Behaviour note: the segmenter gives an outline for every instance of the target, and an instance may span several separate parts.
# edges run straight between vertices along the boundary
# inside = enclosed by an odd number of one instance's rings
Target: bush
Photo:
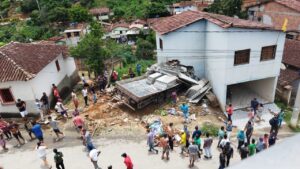
[[[201,129],[203,134],[206,135],[204,134],[208,133],[212,136],[217,136],[218,134],[219,127],[216,125],[212,123],[205,123],[203,124]]]
[[[121,78],[124,74],[128,74],[128,71],[130,67],[131,67],[134,72],[135,72],[135,73],[137,77],[136,66],[139,63],[140,64],[142,68],[141,73],[142,71],[142,74],[146,72],[148,66],[154,64],[155,62],[155,60],[140,60],[135,62],[134,63],[128,64],[122,68],[117,68],[116,70],[118,73],[120,78],[121,80]]]

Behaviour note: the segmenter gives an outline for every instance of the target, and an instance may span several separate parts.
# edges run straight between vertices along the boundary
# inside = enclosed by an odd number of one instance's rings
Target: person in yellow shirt
[[[187,139],[186,134],[182,129],[181,131],[181,138],[180,142],[181,148],[181,153],[179,154],[183,154],[183,152],[186,152],[186,137]]]

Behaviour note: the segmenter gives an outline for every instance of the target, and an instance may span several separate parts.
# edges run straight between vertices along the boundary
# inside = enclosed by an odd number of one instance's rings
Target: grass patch
[[[204,123],[201,128],[201,130],[205,136],[206,133],[209,133],[211,137],[212,136],[218,136],[218,132],[219,128],[218,126],[212,123]]]
[[[128,73],[129,68],[133,68],[132,69],[136,75],[137,77],[136,66],[139,63],[140,64],[142,69],[141,70],[142,74],[146,72],[148,66],[153,64],[157,61],[153,60],[139,60],[141,61],[136,61],[136,62],[125,65],[121,68],[117,68],[116,71],[118,72],[120,79],[121,80],[123,76],[129,75],[128,74]]]
[[[275,100],[275,104],[281,109],[283,109],[285,113],[284,116],[284,120],[289,127],[290,128],[295,132],[300,132],[300,128],[298,127],[293,127],[290,122],[291,122],[291,121],[293,110],[292,108],[287,106],[283,103],[277,100]]]

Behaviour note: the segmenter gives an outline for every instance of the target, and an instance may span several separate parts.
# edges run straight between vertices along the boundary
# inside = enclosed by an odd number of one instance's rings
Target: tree
[[[96,22],[92,22],[90,26],[90,33],[86,34],[84,38],[78,43],[78,46],[71,48],[70,53],[71,51],[71,55],[75,57],[84,59],[84,60],[86,64],[90,69],[96,73],[100,73],[103,72],[104,66],[103,62],[107,57],[108,59],[108,54],[107,50],[103,47],[104,45],[104,41],[102,40],[103,34],[100,24]]]
[[[169,16],[170,14],[167,9],[165,4],[156,2],[152,2],[150,6],[148,8],[148,17],[151,18],[160,17]]]
[[[21,3],[21,11],[25,13],[29,13],[33,11],[33,10],[37,10],[38,8],[38,4],[37,6],[36,0],[23,0]]]
[[[139,59],[153,59],[154,55],[154,51],[155,47],[152,43],[146,40],[139,38],[137,41],[137,45],[136,54]]]
[[[69,12],[70,20],[74,22],[87,22],[92,20],[92,16],[89,13],[87,9],[79,5],[73,5],[69,10]]]
[[[49,11],[48,16],[48,20],[51,22],[66,22],[70,20],[69,13],[68,9],[64,7],[58,7],[54,8],[55,9]]]
[[[80,0],[80,5],[85,6],[83,7],[91,8],[95,2],[95,0]]]
[[[209,6],[206,10],[208,12],[220,14],[225,15],[232,17],[237,16],[240,18],[247,18],[247,13],[243,11],[242,12],[242,8],[243,0],[215,0],[214,3]]]

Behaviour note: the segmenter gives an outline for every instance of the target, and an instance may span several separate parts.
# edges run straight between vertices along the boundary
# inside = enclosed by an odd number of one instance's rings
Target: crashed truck
[[[152,103],[161,103],[169,98],[170,98],[172,92],[177,91],[184,87],[189,87],[186,94],[188,101],[192,103],[196,103],[200,101],[211,89],[208,81],[204,79],[199,80],[199,78],[195,76],[193,66],[188,66],[182,65],[176,60],[174,61],[170,61],[166,63],[158,65],[152,65],[145,75],[131,79],[127,79],[116,82],[117,95],[118,99],[122,101],[125,105],[134,110],[143,108]]]

